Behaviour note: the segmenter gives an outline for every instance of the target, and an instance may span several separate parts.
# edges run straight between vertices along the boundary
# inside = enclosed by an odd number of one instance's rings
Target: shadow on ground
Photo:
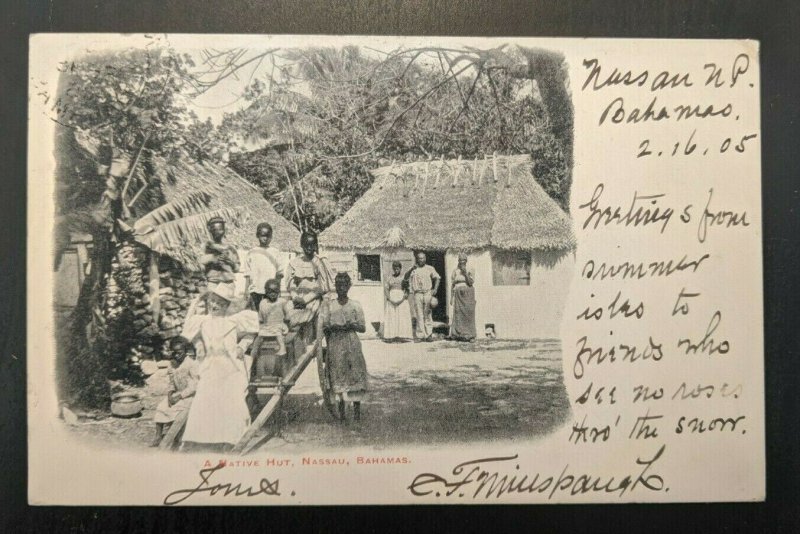
[[[353,422],[349,411],[347,424],[335,421],[320,401],[319,395],[298,383],[296,394],[286,397],[280,419],[264,430],[259,438],[274,436],[255,447],[257,451],[279,450],[288,453],[351,447],[370,447],[378,449],[408,445],[428,445],[498,440],[533,439],[550,434],[564,423],[570,411],[562,374],[560,343],[554,340],[486,341],[471,344],[446,341],[423,343],[384,344],[376,340],[366,340],[363,347],[370,372],[370,392],[363,405],[361,422]],[[164,386],[155,375],[149,381],[143,417],[134,420],[108,419],[78,425],[75,430],[84,435],[125,446],[145,447],[153,437],[152,411],[164,393]],[[317,369],[312,365],[306,378],[307,383],[313,381]]]

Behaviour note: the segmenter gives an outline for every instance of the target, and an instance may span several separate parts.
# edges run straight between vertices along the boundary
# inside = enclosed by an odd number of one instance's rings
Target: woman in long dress
[[[295,359],[299,358],[314,341],[317,314],[324,297],[328,293],[332,290],[333,283],[330,271],[325,263],[317,254],[318,243],[315,234],[303,233],[301,239],[302,254],[292,259],[287,268],[287,286],[291,299],[286,305],[285,312],[290,331],[296,334],[294,341],[294,355]]]
[[[450,330],[450,337],[457,340],[472,341],[476,338],[475,315],[475,306],[474,273],[467,266],[467,255],[462,253],[458,258],[458,265],[451,278],[452,282],[451,296],[453,309],[453,317]]]
[[[384,341],[393,342],[403,339],[409,339],[413,337],[410,306],[408,300],[408,291],[403,288],[402,263],[395,260],[392,265],[393,273],[386,281],[384,289],[385,302],[384,311],[384,319],[382,327],[382,337]]]
[[[367,369],[360,342],[357,333],[364,333],[366,329],[365,317],[361,305],[347,297],[351,284],[350,276],[345,272],[336,274],[335,285],[338,299],[325,301],[321,310],[322,327],[327,339],[327,355],[332,389],[339,399],[338,406],[340,419],[345,422],[345,401],[353,402],[353,420],[360,420],[360,405],[367,388]]]
[[[257,314],[251,311],[244,311],[230,316],[226,315],[233,295],[227,284],[220,284],[214,291],[208,294],[207,304],[209,315],[196,315],[187,318],[182,335],[191,341],[202,345],[204,354],[198,369],[199,378],[194,398],[189,413],[182,442],[211,445],[224,449],[238,442],[249,424],[250,419],[246,398],[249,380],[244,352],[259,328]]]

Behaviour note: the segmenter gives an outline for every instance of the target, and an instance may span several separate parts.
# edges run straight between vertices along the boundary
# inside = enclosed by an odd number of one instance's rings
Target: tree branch
[[[131,163],[130,168],[121,192],[120,199],[121,203],[128,208],[129,208],[124,199],[136,169],[142,153],[153,131],[152,127],[146,134]],[[125,213],[126,217],[130,214],[129,213]]]
[[[464,102],[464,104],[454,120],[451,123],[447,130],[449,133],[455,125],[458,120],[468,108],[469,102],[474,92],[477,85],[479,79],[483,71],[483,63],[478,68],[475,78],[471,87]]]
[[[299,207],[297,199],[294,192],[294,187],[288,172],[284,164],[282,167],[287,181],[289,186],[289,190],[293,200],[295,209],[295,213],[299,223],[301,231],[305,231],[305,227],[303,219],[301,216]]]
[[[459,95],[461,98],[463,106],[467,103],[459,82],[456,78],[455,82],[458,89]],[[449,66],[448,73],[452,73],[453,69],[453,64],[447,54],[443,52],[442,56],[443,55]]]
[[[128,209],[131,209],[136,202],[140,197],[143,192],[149,187],[149,183],[145,182],[141,188],[137,192],[131,200],[127,205]]]
[[[237,63],[242,56],[246,53],[246,50],[238,51],[228,51],[227,54],[235,54],[221,65],[217,64],[216,60],[224,54],[216,54],[207,58],[206,62],[212,64],[212,68],[199,76],[195,76],[189,77],[188,81],[193,85],[195,92],[191,97],[196,97],[204,93],[226,78],[236,75],[237,72],[246,66],[254,62],[263,60],[266,56],[273,54],[281,49],[279,48],[274,48],[258,54],[244,61]],[[202,80],[201,77],[207,74],[217,74],[212,80]]]
[[[449,81],[455,78],[472,66],[471,64],[466,66],[452,76],[444,79],[430,88],[421,95],[405,109],[395,116],[380,141],[369,150],[359,154],[346,155],[340,156],[321,156],[321,158],[330,160],[359,158],[375,152],[379,148],[384,144],[393,129],[401,118],[415,107],[432,93]]]

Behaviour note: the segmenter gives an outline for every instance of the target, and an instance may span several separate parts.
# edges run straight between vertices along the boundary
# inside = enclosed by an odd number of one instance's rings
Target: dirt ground
[[[362,421],[344,424],[333,420],[320,401],[316,367],[313,361],[285,401],[279,422],[263,431],[257,450],[296,453],[346,447],[370,447],[379,449],[407,444],[425,444],[530,438],[547,434],[561,426],[570,413],[562,375],[560,343],[554,340],[506,341],[499,340],[462,343],[441,340],[430,343],[406,343],[388,344],[372,339],[362,341],[370,377],[370,391],[362,407]],[[93,441],[100,440],[122,447],[147,447],[154,434],[153,410],[166,392],[166,369],[158,369],[142,391],[144,410],[140,418],[131,419],[108,417],[82,421],[72,427],[75,432]]]

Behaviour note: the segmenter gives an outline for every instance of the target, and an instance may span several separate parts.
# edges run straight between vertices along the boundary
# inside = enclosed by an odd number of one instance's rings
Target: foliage
[[[220,130],[240,133],[248,140],[259,139],[269,147],[258,151],[231,155],[229,166],[259,186],[277,209],[300,227],[321,231],[345,212],[371,185],[370,169],[394,161],[411,161],[444,157],[479,157],[496,152],[501,154],[530,153],[534,156],[536,178],[561,206],[568,209],[569,173],[562,140],[555,136],[535,81],[501,69],[490,70],[474,58],[457,65],[457,58],[438,52],[438,67],[415,63],[416,56],[400,53],[383,58],[364,57],[356,47],[337,49],[307,49],[282,52],[282,67],[265,82],[256,78],[245,95],[249,106],[225,117]]]
[[[190,56],[159,47],[88,56],[61,64],[60,90],[53,105],[59,144],[57,177],[58,205],[57,243],[62,247],[68,244],[70,231],[89,233],[93,236],[92,271],[86,278],[66,336],[59,336],[65,371],[62,398],[91,407],[102,407],[110,401],[106,378],[115,378],[136,384],[141,378],[136,366],[131,364],[131,351],[142,328],[142,318],[131,317],[130,294],[142,298],[142,269],[134,266],[124,257],[130,254],[131,226],[125,222],[141,217],[148,225],[149,236],[162,242],[173,236],[196,230],[197,202],[175,200],[173,206],[165,206],[155,168],[156,162],[173,160],[182,154],[201,160],[220,156],[219,133],[211,122],[200,122],[186,106],[184,92],[194,63]]]
[[[90,191],[96,193],[98,184],[105,186],[105,195],[111,200],[113,217],[131,218],[130,210],[147,189],[158,189],[157,184],[151,183],[154,161],[159,157],[171,162],[183,154],[201,162],[207,159],[219,161],[224,157],[228,144],[210,120],[200,121],[192,110],[188,109],[185,93],[190,86],[191,70],[195,65],[191,55],[156,46],[143,49],[132,49],[110,54],[89,56],[60,64],[62,89],[52,106],[58,122],[67,128],[60,135],[68,135],[72,132],[85,139],[84,148],[90,151],[97,166],[92,180],[89,172],[61,174],[59,208],[67,213],[85,205],[97,205],[97,194],[78,194]],[[160,199],[156,198],[147,208],[157,207]],[[107,181],[108,174],[116,179]]]
[[[147,131],[153,130],[149,143],[151,147],[162,147],[178,140],[183,107],[176,101],[182,87],[182,77],[186,72],[186,66],[193,60],[187,55],[180,55],[161,48],[142,50],[134,49],[103,56],[86,57],[81,60],[61,63],[61,70],[65,77],[65,89],[56,102],[55,107],[60,123],[96,132],[107,130],[112,137],[113,145],[123,150],[133,150],[140,145]]]

